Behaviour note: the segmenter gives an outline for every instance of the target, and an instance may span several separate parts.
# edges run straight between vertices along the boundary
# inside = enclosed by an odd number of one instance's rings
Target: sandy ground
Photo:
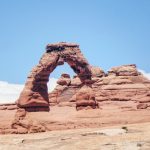
[[[33,149],[40,150],[71,150],[69,149],[76,150],[149,150],[150,148],[150,123],[142,123],[140,124],[135,124],[123,126],[116,126],[104,128],[95,128],[77,129],[58,131],[52,131],[41,133],[32,134],[18,135],[0,135],[0,150],[35,150]]]
[[[125,108],[124,109],[118,108],[115,106],[107,106],[102,109],[92,110],[88,110],[76,111],[74,107],[51,107],[51,112],[32,112],[27,114],[28,118],[39,121],[41,123],[46,127],[47,131],[43,133],[15,135],[16,134],[8,135],[0,135],[0,150],[35,150],[33,149],[40,150],[95,150],[150,150],[150,109],[137,110]],[[16,110],[0,110],[0,128],[9,128],[15,114]]]

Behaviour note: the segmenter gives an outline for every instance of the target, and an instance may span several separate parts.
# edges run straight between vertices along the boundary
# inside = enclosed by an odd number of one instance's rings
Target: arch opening
[[[87,85],[91,83],[91,71],[90,66],[87,61],[84,57],[80,50],[78,45],[70,43],[66,43],[62,42],[63,43],[51,44],[47,45],[46,50],[46,51],[40,60],[38,65],[32,69],[32,70],[28,77],[24,88],[20,95],[19,100],[18,98],[17,104],[19,107],[24,108],[29,111],[38,111],[45,110],[49,111],[49,100],[47,82],[48,84],[50,74],[54,71],[57,66],[62,65],[66,62],[73,70],[78,76],[83,84],[83,85]]]
[[[48,89],[48,93],[52,92],[56,87],[58,85],[57,82],[63,73],[64,74],[68,74],[70,77],[70,79],[73,79],[74,76],[77,75],[70,67],[65,61],[64,65],[60,65],[56,67],[54,71],[50,74],[49,79],[49,81],[47,83]]]

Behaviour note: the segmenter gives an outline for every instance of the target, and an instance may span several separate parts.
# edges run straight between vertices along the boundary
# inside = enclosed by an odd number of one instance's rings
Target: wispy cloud
[[[18,84],[14,84],[3,81],[0,81],[0,103],[8,103],[15,102],[18,98],[20,94],[20,93],[23,89],[24,85]],[[56,87],[57,83],[56,84],[57,80],[58,79],[52,78],[51,77],[48,83],[48,91],[50,92]]]
[[[146,71],[139,69],[137,70],[142,73],[146,78],[150,79],[150,73],[147,73]]]
[[[50,92],[56,87],[57,83],[57,80],[59,79],[54,78],[50,78],[48,84],[47,83],[48,87],[48,91]]]

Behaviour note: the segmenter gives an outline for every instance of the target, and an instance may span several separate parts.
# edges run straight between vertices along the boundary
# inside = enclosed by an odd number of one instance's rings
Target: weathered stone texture
[[[46,52],[42,57],[38,65],[32,69],[32,70],[30,74],[27,79],[25,86],[17,102],[18,107],[24,108],[28,111],[37,111],[42,109],[49,110],[49,99],[48,92],[47,83],[49,80],[49,76],[52,71],[59,65],[61,65],[65,62],[67,62],[76,74],[77,74],[80,81],[77,81],[82,83],[82,87],[84,85],[90,84],[91,78],[91,68],[87,61],[84,57],[80,50],[78,45],[70,43],[66,43],[62,42],[63,43],[52,44],[48,44],[46,48]],[[58,97],[60,93],[61,92],[66,90],[67,86],[71,85],[71,80],[69,75],[65,74],[64,73],[58,81],[58,84],[62,86],[63,87],[59,87],[59,90],[55,90],[52,95],[56,97]],[[55,100],[52,98],[51,102],[55,102],[60,101],[56,98]],[[102,73],[98,70],[95,71],[98,75]]]
[[[145,109],[150,107],[150,81],[146,78],[137,70],[136,65],[125,65],[123,66],[115,67],[108,71],[108,74],[104,73],[101,69],[96,67],[96,71],[95,71],[95,67],[92,67],[92,79],[93,83],[91,84],[91,88],[95,96],[95,102],[98,102],[99,105],[100,106],[106,104],[106,106],[108,102],[115,102],[120,103],[120,108],[123,107],[124,103],[125,102],[133,105],[129,107],[131,107],[135,109]],[[50,104],[52,99],[54,103],[56,100],[55,92],[60,93],[57,95],[57,99],[59,99],[58,103],[59,105],[65,101],[71,102],[70,103],[70,107],[75,105],[71,105],[71,103],[77,101],[77,106],[79,106],[82,102],[82,105],[87,104],[85,105],[89,105],[93,103],[88,104],[88,101],[84,102],[85,97],[79,98],[83,100],[79,102],[78,103],[78,98],[76,93],[80,93],[80,89],[82,91],[83,87],[80,85],[82,84],[78,77],[71,79],[71,83],[70,84],[65,86],[59,85],[55,88],[53,92],[49,94]],[[89,86],[88,88],[82,93],[86,93],[86,91],[88,91]],[[69,93],[69,97],[64,97],[68,94],[65,93]],[[64,86],[64,90],[58,90],[63,88]],[[57,103],[53,104],[54,105]]]

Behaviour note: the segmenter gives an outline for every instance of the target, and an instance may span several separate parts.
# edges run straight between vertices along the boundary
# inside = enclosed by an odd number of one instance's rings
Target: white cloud
[[[15,102],[18,98],[20,94],[23,89],[24,85],[18,84],[14,84],[3,81],[0,81],[0,103],[8,103]],[[58,79],[53,78],[50,78],[48,84],[48,91],[50,92],[56,87],[57,83],[56,84],[57,80]]]
[[[47,83],[48,87],[48,91],[50,92],[56,87],[57,83],[57,80],[59,79],[54,78],[50,78],[48,84]]]
[[[138,71],[142,73],[146,78],[150,79],[150,73],[145,72],[144,70],[138,69]]]
[[[7,82],[1,81],[0,82],[0,103],[6,103],[15,102],[15,101],[19,96],[19,95],[23,88],[23,85],[15,84],[11,84]]]

